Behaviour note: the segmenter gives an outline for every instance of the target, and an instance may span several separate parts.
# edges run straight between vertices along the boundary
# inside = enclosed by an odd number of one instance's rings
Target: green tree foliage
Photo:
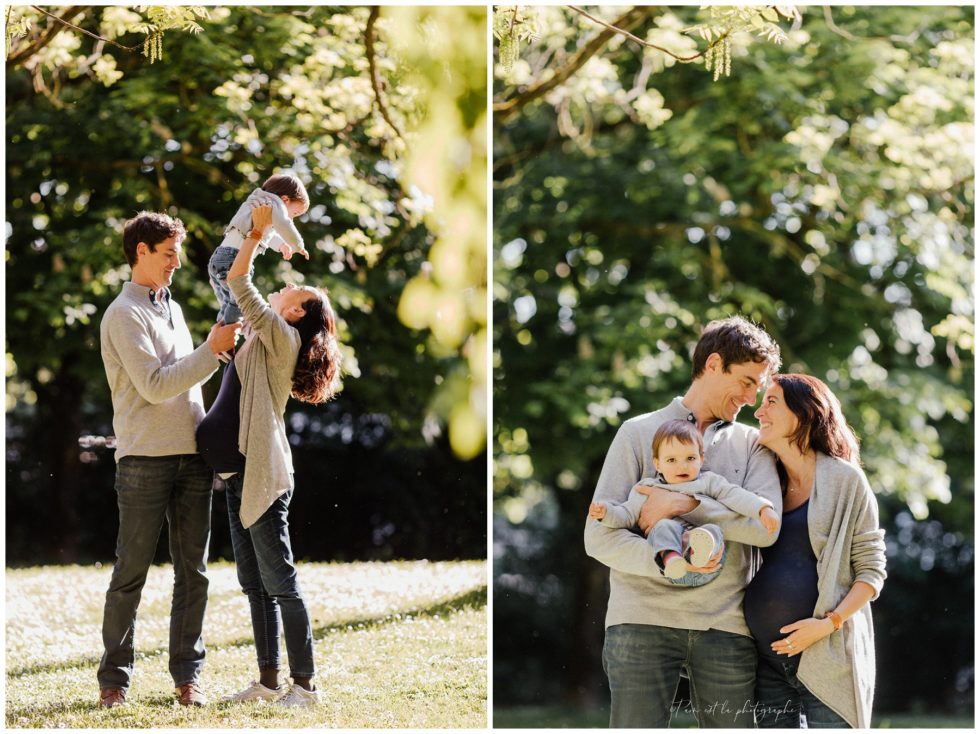
[[[498,97],[493,106],[497,125],[508,120],[524,106],[546,95],[551,104],[561,103],[559,119],[566,131],[572,110],[569,101],[586,93],[589,100],[578,108],[587,115],[592,104],[604,98],[649,118],[651,98],[640,94],[652,69],[646,66],[630,91],[619,87],[610,68],[596,52],[608,45],[614,49],[626,39],[644,49],[655,52],[652,62],[662,68],[678,62],[703,64],[707,70],[714,70],[714,80],[731,74],[732,49],[737,44],[741,51],[752,41],[753,34],[781,44],[787,37],[777,22],[782,19],[800,20],[796,8],[779,6],[705,7],[699,15],[701,22],[689,27],[680,26],[674,14],[659,14],[656,7],[636,6],[621,13],[616,9],[591,13],[577,7],[530,8],[522,6],[495,6],[493,28],[500,67]],[[630,32],[653,17],[665,23],[649,31],[642,38]],[[522,59],[520,52],[521,43],[534,41]],[[566,15],[569,9],[579,16],[568,22]],[[695,36],[703,40],[700,51]],[[579,80],[578,84],[570,82],[574,75]]]
[[[112,7],[103,9],[95,31],[76,25],[91,14],[91,9],[84,6],[45,9],[37,6],[11,6],[6,8],[6,59],[8,67],[21,66],[31,73],[36,91],[46,94],[54,103],[58,104],[58,92],[64,77],[88,76],[110,87],[124,75],[117,68],[115,56],[104,49],[107,44],[114,50],[130,53],[141,52],[152,64],[163,57],[163,37],[167,30],[179,30],[194,34],[204,31],[198,20],[210,19],[208,10],[201,6],[158,6]],[[125,46],[114,39],[127,34],[143,34],[142,44]],[[83,48],[83,40],[86,36],[98,42],[92,49]]]
[[[436,399],[439,414],[447,418],[450,444],[458,456],[466,459],[485,453],[488,392],[487,240],[484,228],[487,219],[486,150],[486,12],[481,8],[430,8],[390,8],[395,28],[391,34],[393,46],[416,71],[415,79],[428,106],[419,125],[405,162],[407,177],[441,204],[425,212],[424,224],[438,235],[427,256],[431,267],[413,276],[404,289],[397,310],[402,321],[413,328],[429,330],[428,347],[434,354],[458,354],[464,359],[450,369]],[[453,59],[452,65],[438,61],[444,58]]]
[[[967,605],[972,597],[973,438],[973,30],[972,13],[956,8],[808,8],[781,45],[733,43],[733,75],[715,82],[696,66],[676,62],[697,48],[687,29],[699,21],[695,8],[608,9],[635,35],[672,51],[670,55],[615,34],[593,49],[602,28],[586,24],[572,9],[535,8],[540,41],[530,41],[510,68],[496,66],[494,165],[494,458],[495,536],[501,536],[496,600],[497,618],[541,610],[537,638],[512,640],[513,666],[534,666],[536,644],[566,671],[540,685],[564,685],[586,700],[596,688],[604,593],[602,571],[582,557],[581,528],[606,450],[623,419],[661,407],[689,384],[689,354],[705,322],[737,312],[761,322],[783,347],[784,370],[814,373],[832,386],[863,443],[863,462],[881,503],[894,569],[950,569],[957,581],[940,592]],[[956,696],[952,673],[941,683],[920,692],[889,681],[884,699],[900,707],[914,699],[947,706]],[[882,619],[936,617],[921,596],[888,608],[888,587],[876,612]],[[941,664],[920,644],[890,640],[928,670]],[[537,97],[529,94],[577,54],[575,72]],[[516,674],[502,648],[495,664],[504,683]],[[534,697],[532,685],[499,696]],[[951,633],[972,650],[972,631]],[[969,653],[943,665],[966,667]]]
[[[472,416],[486,377],[477,351],[485,351],[486,293],[485,190],[486,153],[473,100],[486,98],[484,9],[402,10],[394,17],[377,8],[209,7],[205,19],[192,9],[88,7],[47,8],[87,34],[47,17],[35,20],[9,50],[7,69],[7,419],[20,437],[45,435],[49,440],[30,449],[41,454],[23,473],[8,476],[8,487],[47,491],[53,505],[71,512],[80,432],[108,433],[109,400],[98,349],[98,318],[130,273],[121,252],[121,223],[141,209],[164,210],[183,218],[188,231],[184,269],[175,277],[175,290],[198,340],[204,337],[214,317],[214,302],[205,267],[227,223],[247,194],[275,170],[292,169],[307,183],[312,208],[297,221],[311,252],[311,261],[283,261],[271,253],[257,262],[256,282],[263,291],[286,279],[328,286],[338,311],[348,373],[340,407],[296,408],[295,431],[338,416],[383,427],[384,440],[407,451],[450,453],[446,477],[426,477],[434,492],[454,478],[482,476],[483,431],[472,431]],[[455,324],[447,337],[437,320],[398,319],[398,304],[407,285],[422,274],[436,284],[442,318]],[[152,28],[169,29],[162,64],[135,52],[115,52],[110,79],[95,69],[107,57],[108,37],[131,49]],[[424,34],[434,52],[422,62],[405,39]],[[43,68],[47,94],[38,91],[36,68]],[[20,46],[48,38],[32,55]],[[190,34],[193,17],[204,32]],[[455,84],[439,86],[440,73]]]

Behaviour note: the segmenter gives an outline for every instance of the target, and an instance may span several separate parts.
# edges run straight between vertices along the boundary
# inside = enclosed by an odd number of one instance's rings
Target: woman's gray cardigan
[[[808,510],[809,538],[817,560],[818,596],[814,616],[819,618],[836,607],[858,580],[874,588],[876,599],[886,577],[884,531],[879,528],[877,503],[862,469],[843,460],[818,453],[815,480]],[[845,719],[852,727],[869,728],[875,681],[875,658],[873,626],[870,604],[866,604],[843,624],[842,628],[816,643],[802,653],[797,677],[810,692]]]
[[[293,468],[284,419],[285,407],[290,395],[301,341],[298,331],[272,310],[253,285],[247,273],[227,282],[246,321],[250,323],[252,332],[236,355],[236,368],[241,381],[239,451],[246,456],[240,517],[243,527],[247,528],[257,521],[278,497],[293,487]]]

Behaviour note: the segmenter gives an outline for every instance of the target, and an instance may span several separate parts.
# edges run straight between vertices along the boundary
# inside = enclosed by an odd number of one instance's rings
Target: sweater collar
[[[682,397],[679,396],[674,398],[667,408],[668,415],[667,418],[671,420],[677,419],[686,421],[696,425],[696,419],[693,413],[684,405]]]
[[[170,299],[170,293],[168,288],[165,287],[157,291],[149,289],[149,300],[154,305],[159,305],[165,309],[169,310]]]
[[[146,298],[151,305],[161,304],[165,306],[169,305],[171,297],[169,289],[163,286],[158,292],[147,286],[137,284],[127,280],[123,285],[123,292],[129,296],[134,298],[141,299]]]
[[[674,419],[685,420],[693,425],[697,426],[697,420],[693,413],[683,402],[683,398],[680,396],[674,398],[667,408],[667,419],[671,420]],[[720,429],[725,427],[731,425],[731,421],[717,420],[709,426],[716,429]]]

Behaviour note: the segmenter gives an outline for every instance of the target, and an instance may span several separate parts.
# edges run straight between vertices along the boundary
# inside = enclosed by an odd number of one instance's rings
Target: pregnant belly
[[[746,589],[743,606],[746,623],[756,641],[760,653],[773,655],[769,645],[776,640],[784,638],[786,634],[779,631],[781,627],[799,620],[812,617],[818,596],[815,560],[780,558],[774,554],[765,560],[761,569]]]

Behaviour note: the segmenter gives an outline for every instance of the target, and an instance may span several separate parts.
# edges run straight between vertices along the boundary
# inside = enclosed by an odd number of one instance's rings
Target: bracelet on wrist
[[[829,619],[832,623],[834,627],[835,632],[840,630],[843,623],[841,616],[835,611],[828,611],[824,616],[825,619]]]
[[[254,229],[252,229],[247,236],[248,239],[253,239],[257,241],[261,241],[264,232]]]

